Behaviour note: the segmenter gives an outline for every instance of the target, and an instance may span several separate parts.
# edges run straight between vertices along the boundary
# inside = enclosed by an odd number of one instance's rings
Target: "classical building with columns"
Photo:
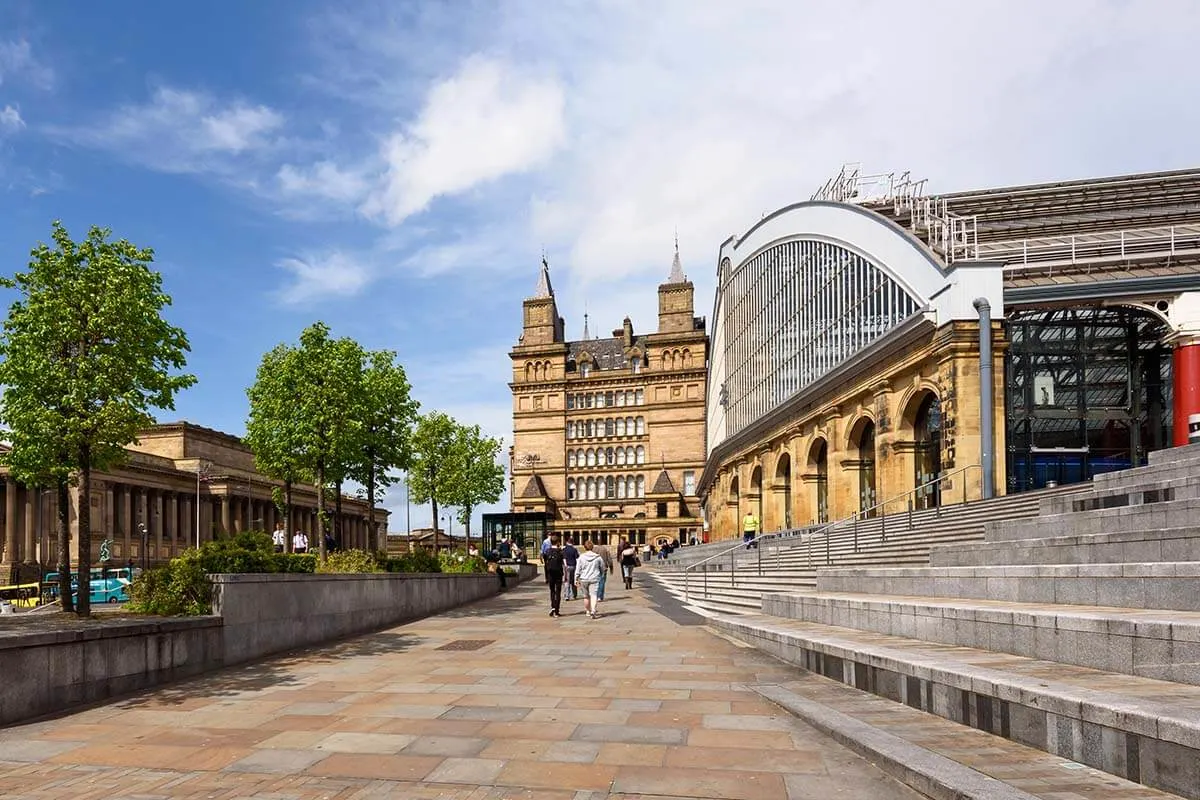
[[[704,318],[694,316],[694,286],[683,273],[677,249],[667,281],[658,287],[658,325],[654,332],[638,334],[628,316],[609,336],[592,336],[585,316],[582,339],[567,340],[545,261],[533,296],[523,302],[524,321],[519,343],[511,350],[514,440],[510,453],[510,495],[512,511],[525,516],[541,514],[548,530],[605,543],[623,537],[637,543],[684,541],[703,535],[695,481],[704,463],[704,390],[707,341]]]
[[[698,488],[714,538],[736,538],[747,511],[761,517],[763,531],[794,530],[859,515],[877,515],[1087,480],[1097,474],[1144,464],[1148,452],[1189,441],[1188,416],[1200,415],[1200,170],[1194,169],[932,195],[906,172],[867,176],[849,164],[811,198],[768,215],[720,247],[707,388],[707,457]]]
[[[283,516],[275,504],[273,491],[282,485],[257,473],[251,451],[235,436],[185,422],[161,424],[141,432],[137,441],[128,447],[126,462],[107,473],[93,473],[91,498],[92,564],[99,564],[101,544],[107,538],[112,565],[142,562],[143,551],[149,563],[160,563],[220,534],[249,530],[271,531]],[[10,479],[2,466],[3,488],[0,580],[27,579],[57,563],[57,501],[54,490],[26,486]],[[345,547],[373,549],[385,534],[388,511],[376,507],[374,526],[368,520],[368,503],[358,498],[343,496],[339,543]],[[308,534],[313,550],[317,547],[316,493],[311,486],[294,486],[293,491],[293,527]],[[70,491],[73,565],[78,563],[78,488]]]

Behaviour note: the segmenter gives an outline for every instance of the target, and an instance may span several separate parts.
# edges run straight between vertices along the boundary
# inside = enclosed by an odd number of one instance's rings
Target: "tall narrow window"
[[[645,450],[644,446],[639,445],[636,449],[636,464],[645,464]]]
[[[605,463],[608,465],[613,465],[615,462],[615,456],[613,447],[608,447],[605,451]]]
[[[633,374],[639,374],[641,371],[641,359],[635,356],[631,360],[631,369]]]
[[[617,465],[623,465],[626,463],[625,452],[625,448],[619,447],[615,451],[616,461]]]
[[[616,496],[615,487],[615,478],[609,475],[605,480],[606,490],[606,496],[611,498]]]
[[[610,437],[615,435],[615,421],[611,418],[607,418],[605,421],[605,435]]]
[[[636,431],[637,435],[643,435],[645,432],[645,422],[644,417],[638,417],[636,420]]]
[[[616,432],[616,436],[626,436],[626,427],[624,418],[617,418],[615,422]]]
[[[636,400],[635,405],[644,405],[645,401],[644,389],[641,388],[637,389],[635,394]]]
[[[567,488],[568,500],[572,500],[576,499],[576,483],[575,479],[568,479],[567,484]]]
[[[643,475],[638,475],[636,479],[637,495],[639,497],[644,497],[645,491],[645,479]]]
[[[570,450],[567,455],[567,463],[568,467],[576,467],[576,451]]]
[[[683,484],[684,494],[690,496],[695,494],[695,475],[694,471],[689,470],[683,472]]]

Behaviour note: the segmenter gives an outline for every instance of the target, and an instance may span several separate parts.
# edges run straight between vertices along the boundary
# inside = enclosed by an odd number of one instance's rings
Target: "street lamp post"
[[[143,573],[148,569],[147,549],[148,545],[148,531],[145,523],[139,523],[138,528],[141,540],[141,546],[140,553]]]

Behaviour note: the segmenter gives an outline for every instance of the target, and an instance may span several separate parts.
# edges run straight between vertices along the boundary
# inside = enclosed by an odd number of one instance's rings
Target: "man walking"
[[[275,553],[282,553],[286,550],[287,536],[282,520],[276,523],[276,527],[272,534],[272,541]]]
[[[562,551],[565,565],[565,575],[566,597],[568,601],[577,599],[578,595],[576,589],[576,566],[580,556],[579,552],[573,545],[570,536],[564,536],[564,543]]]
[[[564,576],[564,561],[563,552],[559,545],[559,538],[557,534],[552,534],[548,539],[548,545],[542,550],[542,563],[546,581],[549,587],[551,606],[549,616],[559,618]]]
[[[748,511],[743,519],[743,540],[745,544],[745,549],[748,550],[752,547],[757,548],[759,544],[755,541],[759,527],[759,521],[755,515]]]
[[[293,537],[293,553],[303,554],[308,552],[308,536],[298,529]]]
[[[597,600],[604,600],[607,575],[614,571],[614,561],[611,550],[605,545],[594,545],[593,550],[602,558],[602,569],[597,584]]]

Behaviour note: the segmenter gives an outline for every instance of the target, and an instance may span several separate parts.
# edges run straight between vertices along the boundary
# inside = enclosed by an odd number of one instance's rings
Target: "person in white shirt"
[[[599,616],[598,608],[600,601],[598,594],[598,585],[604,569],[604,562],[602,556],[594,550],[593,543],[589,539],[583,544],[584,550],[579,556],[575,572],[575,578],[577,586],[584,599],[584,608],[589,617],[594,619]]]
[[[298,530],[293,537],[293,552],[302,554],[307,553],[308,547],[308,537],[302,532]]]
[[[275,552],[280,553],[284,552],[287,541],[286,533],[283,522],[278,522],[275,529],[272,534],[272,540]]]

